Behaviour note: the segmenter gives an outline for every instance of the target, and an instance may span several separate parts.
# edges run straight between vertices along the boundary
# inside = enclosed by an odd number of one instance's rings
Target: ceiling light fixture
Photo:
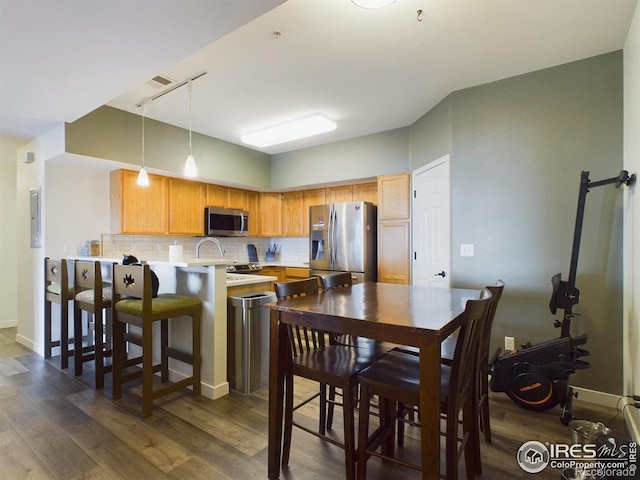
[[[141,168],[138,175],[137,180],[137,185],[145,187],[149,186],[149,180],[144,161],[145,157],[145,127],[144,129],[145,121],[145,110],[146,104],[151,100],[147,99],[143,99],[140,105],[141,105],[142,114],[141,117],[142,121],[141,150]]]
[[[279,144],[320,134],[335,130],[337,127],[336,123],[319,113],[316,113],[311,115],[245,134],[241,137],[241,141],[246,144],[261,148]]]
[[[395,0],[351,0],[355,5],[366,9],[376,9],[385,7],[389,6],[395,2]]]
[[[188,80],[189,102],[189,153],[185,162],[184,171],[184,175],[187,177],[197,177],[197,168],[195,160],[192,153],[192,80]]]

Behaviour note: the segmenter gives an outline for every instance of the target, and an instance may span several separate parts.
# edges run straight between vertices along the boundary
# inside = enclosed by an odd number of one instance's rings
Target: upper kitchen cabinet
[[[395,174],[378,177],[377,186],[378,202],[378,221],[388,220],[410,219],[410,185],[411,181],[410,174]]]
[[[110,177],[111,229],[112,233],[133,234],[168,234],[169,217],[168,200],[168,177],[149,174],[150,185],[146,187],[137,186],[138,171],[122,170],[111,171]]]
[[[378,187],[377,182],[371,182],[367,183],[357,184],[353,186],[353,201],[363,201],[372,203],[377,206],[378,202],[378,192],[377,194]]]
[[[169,178],[169,234],[197,235],[203,235],[204,231],[204,210],[206,198],[206,192],[204,184],[197,182],[174,178]]]
[[[248,229],[249,236],[260,236],[260,193],[253,191],[246,191],[246,209],[249,214],[249,231]]]
[[[304,191],[296,191],[294,192],[287,192],[283,194],[282,207],[283,236],[288,237],[300,237],[305,236],[304,221],[304,209],[305,211],[304,195]]]
[[[247,192],[248,191],[234,188],[227,188],[227,202],[226,207],[229,208],[245,210],[247,209]]]
[[[282,208],[282,193],[266,193],[262,192],[260,195],[260,235],[264,237],[278,237],[282,236],[283,229]]]
[[[220,207],[222,208],[226,207],[228,200],[228,188],[220,185],[206,184],[206,206]]]
[[[326,189],[326,204],[333,203],[350,202],[354,200],[353,193],[353,185],[343,185],[345,186],[330,187]]]

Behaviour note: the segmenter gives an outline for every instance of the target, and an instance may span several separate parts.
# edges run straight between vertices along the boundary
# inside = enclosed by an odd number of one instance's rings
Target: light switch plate
[[[461,244],[461,256],[473,257],[474,255],[474,245],[472,244]]]

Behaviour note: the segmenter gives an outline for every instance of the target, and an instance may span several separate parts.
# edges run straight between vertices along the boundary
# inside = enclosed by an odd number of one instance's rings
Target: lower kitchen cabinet
[[[285,267],[285,276],[287,281],[302,280],[310,277],[310,268],[290,267]]]
[[[276,266],[263,266],[262,272],[261,270],[260,275],[272,276],[277,277],[277,282],[282,282],[287,281],[286,274],[286,267]]]
[[[379,222],[378,229],[378,281],[382,283],[407,284],[411,284],[410,271],[410,253],[409,249],[410,241],[410,225],[409,221],[402,221],[392,222]]]

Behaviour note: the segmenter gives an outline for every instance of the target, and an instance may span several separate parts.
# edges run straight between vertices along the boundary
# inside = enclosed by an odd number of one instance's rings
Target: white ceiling
[[[272,154],[410,125],[453,91],[623,48],[637,0],[399,0],[387,9],[362,10],[347,0],[147,0],[107,0],[88,2],[84,0],[0,0],[0,133],[32,139],[60,121],[70,122],[104,104],[139,114],[137,102],[160,91],[145,83],[158,73],[179,81],[206,69],[207,75],[193,82],[193,131],[239,144],[242,133],[319,111],[337,122],[337,130],[311,138],[261,150]],[[147,105],[146,116],[188,129],[188,91],[185,86]],[[276,30],[283,32],[277,39],[272,33]],[[423,10],[420,22],[416,12]]]

